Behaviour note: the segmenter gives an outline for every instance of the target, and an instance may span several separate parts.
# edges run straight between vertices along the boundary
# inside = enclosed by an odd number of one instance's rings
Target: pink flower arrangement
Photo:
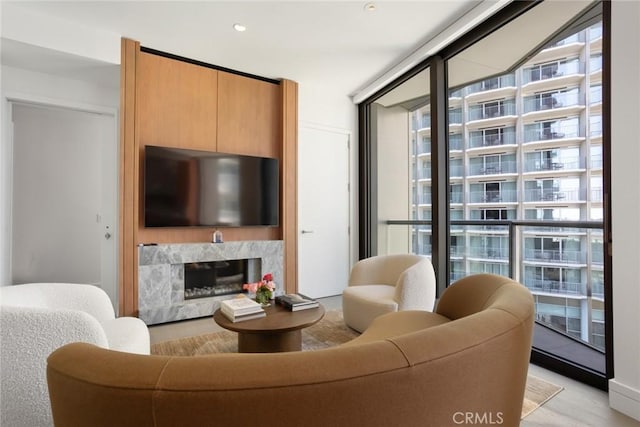
[[[272,298],[275,285],[273,281],[273,277],[271,273],[266,273],[263,277],[261,281],[253,283],[248,283],[243,285],[243,290],[247,290],[248,292],[256,295],[256,300],[261,300],[258,302],[266,302]]]

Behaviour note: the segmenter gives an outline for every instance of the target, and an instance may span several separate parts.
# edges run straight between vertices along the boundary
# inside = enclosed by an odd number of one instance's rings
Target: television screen
[[[213,226],[277,226],[279,207],[279,171],[277,159],[211,152],[152,146],[146,146],[144,157],[144,215],[146,227]]]

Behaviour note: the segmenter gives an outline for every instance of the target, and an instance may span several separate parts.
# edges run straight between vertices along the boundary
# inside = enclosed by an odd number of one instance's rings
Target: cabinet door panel
[[[219,71],[218,124],[218,151],[259,156],[280,158],[280,154],[282,118],[282,98],[280,86],[275,84]]]
[[[212,69],[156,55],[140,52],[137,58],[137,103],[139,140],[141,145],[153,145],[170,146],[216,151],[217,121],[217,70]]]

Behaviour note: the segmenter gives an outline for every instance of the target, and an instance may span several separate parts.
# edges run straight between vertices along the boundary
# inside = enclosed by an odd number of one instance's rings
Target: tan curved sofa
[[[363,335],[344,345],[320,351],[264,354],[222,354],[194,357],[145,356],[112,351],[82,343],[69,344],[52,353],[48,360],[48,380],[55,426],[273,426],[291,425],[318,426],[445,426],[458,424],[471,414],[473,420],[513,427],[519,424],[529,359],[534,310],[531,294],[525,287],[505,277],[483,274],[462,279],[444,291],[435,312],[409,311],[391,313],[377,318]]]

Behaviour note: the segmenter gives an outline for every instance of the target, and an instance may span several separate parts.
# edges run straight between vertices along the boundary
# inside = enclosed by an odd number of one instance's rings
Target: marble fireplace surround
[[[233,294],[185,300],[184,295],[184,264],[188,263],[243,259],[260,259],[261,271],[256,272],[257,275],[272,273],[276,284],[276,294],[282,293],[284,288],[283,279],[283,240],[265,240],[263,241],[239,241],[220,243],[200,243],[144,245],[139,246],[138,267],[138,297],[139,317],[148,325],[209,316],[218,308],[221,300],[232,298]]]

